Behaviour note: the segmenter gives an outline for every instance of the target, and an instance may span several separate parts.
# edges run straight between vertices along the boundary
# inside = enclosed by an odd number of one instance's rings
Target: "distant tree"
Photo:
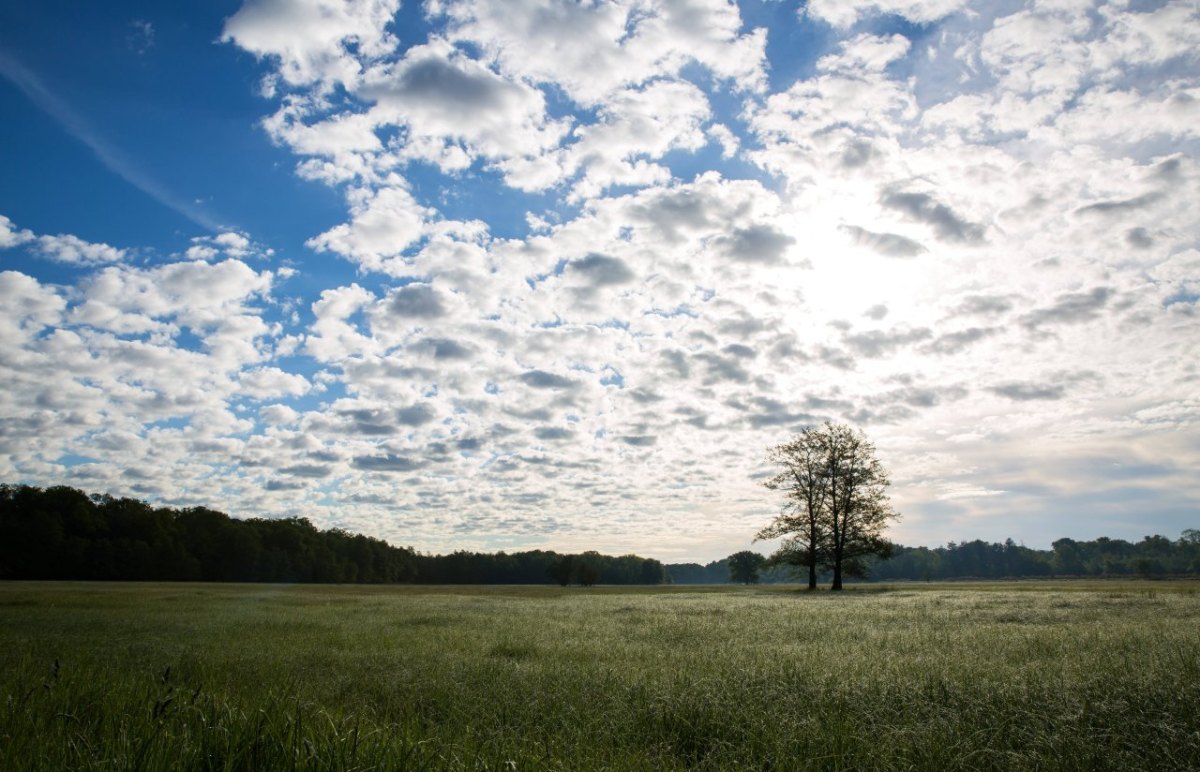
[[[587,560],[583,560],[578,563],[575,573],[576,581],[582,586],[587,587],[591,587],[598,581],[599,575],[599,570],[593,562]]]
[[[564,555],[549,566],[548,571],[549,576],[560,585],[564,587],[568,586],[572,580],[575,570],[575,560],[573,556],[569,555]]]
[[[890,557],[894,546],[882,536],[888,521],[899,518],[889,503],[886,490],[890,483],[888,473],[876,456],[875,447],[862,432],[845,425],[827,422],[821,426],[807,429],[791,441],[771,449],[769,457],[784,468],[766,483],[767,487],[785,492],[785,504],[780,516],[758,534],[760,538],[791,536],[773,557],[778,561],[808,566],[809,586],[814,588],[817,568],[824,564],[832,569],[831,590],[842,590],[844,576],[864,576],[872,559]]]
[[[759,578],[759,572],[766,562],[766,558],[759,553],[747,550],[734,553],[727,558],[730,581],[746,584],[758,583]]]
[[[830,479],[826,473],[826,435],[823,428],[806,428],[790,441],[768,449],[768,460],[782,469],[764,483],[767,488],[785,494],[781,512],[772,523],[758,532],[756,540],[788,537],[771,559],[772,564],[807,568],[808,589],[816,590],[818,569],[828,560],[829,531],[828,512]]]

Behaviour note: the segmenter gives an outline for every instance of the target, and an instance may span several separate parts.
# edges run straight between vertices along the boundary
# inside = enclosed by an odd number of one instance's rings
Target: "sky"
[[[614,0],[258,0],[185,3],[50,1],[0,4],[0,476],[9,483],[70,486],[177,507],[205,505],[239,516],[302,517],[428,551],[551,549],[708,561],[748,547],[781,505],[765,487],[767,449],[805,427],[832,419],[862,428],[892,476],[893,540],[912,545],[1009,538],[1040,549],[1059,537],[1135,539],[1200,526],[1200,53],[1200,5],[1183,2],[966,2],[962,0]]]

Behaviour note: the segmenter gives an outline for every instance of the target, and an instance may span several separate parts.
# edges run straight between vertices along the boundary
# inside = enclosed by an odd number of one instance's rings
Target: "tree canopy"
[[[728,562],[729,578],[731,582],[747,584],[756,584],[759,580],[759,573],[766,560],[765,556],[753,551],[745,550],[729,555]]]

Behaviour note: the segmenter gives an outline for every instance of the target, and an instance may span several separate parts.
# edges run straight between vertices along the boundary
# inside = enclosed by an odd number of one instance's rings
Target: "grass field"
[[[809,594],[781,588],[511,588],[0,583],[0,769],[646,769],[1200,769],[1200,584],[1177,582],[1083,582],[875,587]]]

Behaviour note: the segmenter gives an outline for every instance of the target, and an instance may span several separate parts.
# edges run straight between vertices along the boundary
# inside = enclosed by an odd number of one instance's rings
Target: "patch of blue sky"
[[[162,419],[146,422],[143,427],[146,432],[154,430],[180,430],[188,428],[191,423],[191,415],[184,415],[182,416],[174,416]]]
[[[539,192],[528,192],[507,186],[501,172],[488,166],[485,161],[477,161],[468,171],[452,175],[445,174],[432,165],[414,162],[405,169],[405,176],[411,183],[414,196],[424,204],[435,206],[444,219],[465,221],[480,220],[487,224],[489,233],[495,238],[522,238],[529,235],[530,227],[526,219],[526,212],[538,213],[549,210],[558,211],[562,217],[570,218],[571,211],[564,212],[556,189],[552,188]]]
[[[795,3],[770,0],[741,0],[740,7],[744,32],[761,27],[767,28],[766,57],[770,64],[767,73],[769,89],[772,93],[785,90],[798,80],[810,78],[815,74],[815,63],[818,58],[833,49],[839,35],[826,23],[813,20],[800,13]]]
[[[256,240],[291,253],[303,248],[303,237],[296,238],[295,222],[337,224],[344,216],[344,202],[333,190],[295,178],[293,157],[273,144],[259,126],[245,117],[263,112],[264,103],[251,89],[226,89],[228,80],[246,81],[245,54],[211,56],[219,25],[203,32],[187,20],[163,19],[165,12],[154,12],[156,44],[142,54],[119,50],[129,29],[108,18],[98,34],[77,34],[76,56],[69,63],[40,57],[37,41],[48,33],[43,15],[20,43],[0,33],[0,40],[27,81],[21,89],[11,77],[0,80],[0,162],[7,171],[0,178],[0,210],[20,226],[39,232],[56,232],[66,227],[81,237],[119,247],[152,246],[164,253],[187,248],[186,238],[227,228],[247,231]],[[71,36],[76,27],[69,23],[52,33]],[[160,47],[171,53],[159,56]]]
[[[626,320],[616,319],[615,318],[596,323],[591,323],[587,326],[603,329],[613,329],[628,330],[630,326],[630,322]]]
[[[53,462],[69,468],[87,464],[99,463],[101,459],[94,457],[67,452]]]
[[[696,151],[686,150],[673,150],[664,155],[660,162],[669,168],[673,177],[686,183],[692,182],[699,176],[707,172],[716,171],[725,179],[736,180],[755,180],[761,183],[765,188],[774,190],[781,187],[782,183],[771,176],[761,168],[745,161],[740,153],[732,157],[724,157],[722,147],[714,139],[704,147]],[[739,140],[745,140],[744,135],[738,135]]]
[[[674,308],[670,309],[652,308],[643,312],[643,316],[659,316],[665,318],[671,318],[679,316],[687,316],[691,318],[699,318],[700,315],[686,304],[682,304]]]
[[[614,368],[609,367],[607,374],[599,380],[601,385],[613,385],[621,389],[625,389],[625,379],[622,373]]]

